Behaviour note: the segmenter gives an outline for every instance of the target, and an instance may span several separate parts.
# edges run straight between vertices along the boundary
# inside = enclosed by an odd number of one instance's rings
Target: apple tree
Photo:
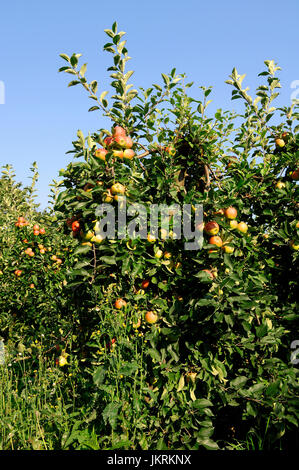
[[[80,331],[80,344],[94,381],[93,402],[96,407],[98,432],[104,435],[103,445],[116,445],[131,448],[171,449],[228,448],[236,442],[271,448],[295,444],[299,418],[298,369],[291,359],[291,343],[298,338],[298,275],[299,221],[298,180],[299,162],[298,105],[275,109],[274,103],[281,85],[278,77],[279,67],[272,61],[265,61],[265,70],[260,74],[262,82],[253,98],[243,86],[244,77],[234,69],[227,83],[233,87],[232,98],[244,100],[243,115],[219,109],[213,116],[208,114],[211,88],[201,87],[201,97],[192,98],[189,93],[192,85],[174,69],[168,74],[162,73],[162,83],[136,90],[130,82],[133,72],[126,69],[129,58],[123,33],[114,22],[111,30],[104,30],[109,38],[103,49],[112,55],[112,64],[109,68],[113,93],[110,99],[107,90],[98,90],[97,80],[88,81],[86,77],[87,65],[79,65],[80,54],[60,54],[66,63],[60,70],[73,76],[69,86],[82,85],[95,104],[88,111],[101,111],[110,125],[85,136],[79,130],[72,151],[74,159],[61,173],[63,188],[56,201],[57,218],[64,221],[65,234],[76,241],[76,261],[69,274],[68,284]],[[100,217],[98,209],[104,201],[116,210],[126,203],[129,224],[134,218],[134,208],[138,203],[145,207],[148,218],[153,204],[175,207],[169,214],[170,227],[152,235],[147,227],[147,237],[104,238],[99,232]],[[174,229],[177,207],[191,206],[194,215],[203,206],[203,222],[195,227],[204,237],[202,249],[187,250],[185,236],[177,237]]]

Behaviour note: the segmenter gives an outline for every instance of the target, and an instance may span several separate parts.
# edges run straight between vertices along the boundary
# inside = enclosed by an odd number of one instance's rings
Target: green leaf
[[[218,444],[210,439],[197,439],[197,442],[201,445],[205,447],[206,449],[211,450],[218,450],[219,448]]]
[[[61,53],[63,54],[59,54],[61,58],[62,58],[68,62],[70,62],[70,58],[67,54]]]
[[[80,74],[83,78],[85,74],[87,69],[87,64],[83,64],[80,70]]]
[[[99,258],[99,260],[108,265],[115,265],[116,263],[115,257],[113,256],[103,256]]]
[[[121,403],[111,402],[105,408],[102,414],[103,420],[107,425],[108,421],[113,430],[116,426],[119,408],[121,407]]]
[[[80,83],[80,81],[76,80],[72,80],[74,81],[69,82],[68,87],[74,86]]]
[[[213,406],[213,404],[210,400],[206,399],[202,398],[204,399],[198,399],[194,402],[192,406],[196,408],[206,408],[212,406]]]
[[[106,369],[103,367],[98,367],[93,375],[93,381],[96,386],[97,386],[103,383],[104,379],[106,375]]]
[[[177,390],[177,392],[179,392],[183,389],[185,385],[185,381],[184,374],[182,374],[180,378]]]
[[[240,376],[230,381],[230,386],[237,389],[243,387],[247,381],[249,379],[245,376]]]

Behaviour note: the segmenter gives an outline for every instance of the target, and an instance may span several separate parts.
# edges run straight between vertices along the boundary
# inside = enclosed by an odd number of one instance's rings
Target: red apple
[[[117,146],[122,147],[120,148],[125,148],[126,144],[126,137],[122,135],[119,135],[115,136],[114,140]]]
[[[217,247],[221,247],[223,244],[221,237],[217,236],[212,236],[209,240],[209,244],[216,245]]]
[[[106,160],[106,155],[108,152],[107,150],[103,148],[98,148],[100,149],[96,149],[95,153],[95,157],[96,157],[104,161]]]
[[[113,129],[113,131],[112,132],[114,137],[119,136],[126,136],[126,130],[122,127],[118,125],[116,125]]]
[[[104,146],[107,147],[108,147],[112,146],[114,142],[114,138],[110,136],[109,136],[105,138],[104,141]]]
[[[123,159],[124,156],[124,152],[121,150],[113,150],[113,156],[115,157],[119,157],[117,158]]]
[[[248,230],[248,225],[244,222],[240,222],[237,226],[237,230],[243,233],[246,233]]]
[[[132,139],[128,136],[126,136],[125,139],[125,148],[127,149],[131,149],[133,147],[133,143]]]
[[[134,158],[135,154],[135,152],[131,149],[125,149],[123,153],[123,157],[126,159],[132,160]]]
[[[158,317],[156,313],[152,311],[147,311],[145,315],[145,319],[147,323],[152,324],[156,323],[158,319]]]
[[[211,222],[206,223],[204,227],[204,230],[206,234],[211,235],[216,235],[219,231],[219,227],[218,223],[214,221],[209,221]]]
[[[291,178],[296,181],[299,180],[299,169],[294,170],[291,174]]]
[[[276,146],[281,148],[285,146],[285,142],[284,140],[280,138],[276,138],[275,141]]]
[[[205,270],[202,270],[202,272],[206,272],[212,280],[215,278],[214,273],[211,271],[207,269],[203,269]]]
[[[236,218],[238,213],[237,214],[237,210],[233,207],[231,206],[227,208],[224,213],[225,213],[226,218],[230,219],[234,219]]]

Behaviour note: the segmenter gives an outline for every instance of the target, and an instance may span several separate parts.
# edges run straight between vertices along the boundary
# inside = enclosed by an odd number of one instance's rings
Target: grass
[[[29,450],[33,449],[42,450],[51,450],[63,447],[63,437],[68,434],[81,413],[76,407],[75,399],[76,395],[76,384],[69,370],[67,375],[44,358],[39,358],[35,369],[31,363],[22,358],[16,362],[0,366],[0,450]]]

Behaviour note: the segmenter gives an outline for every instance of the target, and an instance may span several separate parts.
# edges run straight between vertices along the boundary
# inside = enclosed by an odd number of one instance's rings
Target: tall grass
[[[35,363],[33,367],[31,362],[21,358],[19,361],[13,363],[0,366],[0,450],[27,450],[31,449],[44,450],[51,450],[63,447],[63,436],[69,433],[71,428],[80,412],[75,411],[75,392],[76,386],[72,375],[69,371],[66,373],[56,367],[47,359],[40,357]]]

